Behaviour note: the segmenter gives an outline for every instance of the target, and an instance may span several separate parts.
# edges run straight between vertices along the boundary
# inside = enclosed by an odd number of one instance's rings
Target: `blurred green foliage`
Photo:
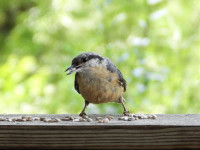
[[[18,1],[14,0],[0,0],[0,113],[80,113],[84,104],[83,98],[73,89],[74,75],[66,76],[64,71],[71,63],[72,58],[80,53],[88,51],[93,51],[111,59],[121,71],[124,77],[127,81],[127,90],[124,94],[127,108],[133,113],[200,113],[200,36],[200,0],[90,0],[22,0]],[[122,113],[122,106],[114,103],[107,104],[91,105],[90,104],[86,112],[90,113]]]

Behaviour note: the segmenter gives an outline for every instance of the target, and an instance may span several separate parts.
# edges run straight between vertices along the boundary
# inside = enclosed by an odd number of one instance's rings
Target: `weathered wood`
[[[12,122],[4,121],[0,121],[0,149],[20,148],[57,149],[166,149],[183,148],[200,149],[200,115],[177,115],[157,115],[158,119],[142,119],[131,121],[121,121],[117,119],[122,115],[111,115],[114,117],[109,123],[98,123],[95,118],[101,116],[106,116],[104,115],[88,115],[94,120],[91,122],[82,122],[62,121],[53,123],[49,123],[41,121]],[[14,115],[0,115],[0,117],[8,118],[24,116],[56,118],[62,118],[68,115],[24,115],[16,114]],[[73,117],[78,115],[69,115]]]

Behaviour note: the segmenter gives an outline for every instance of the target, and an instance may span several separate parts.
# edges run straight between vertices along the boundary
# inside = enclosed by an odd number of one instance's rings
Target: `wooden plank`
[[[99,123],[96,121],[96,117],[104,117],[108,115],[88,115],[94,120],[91,122],[84,122],[62,121],[52,123],[40,121],[11,122],[5,121],[0,121],[0,149],[28,148],[41,149],[169,149],[180,148],[200,149],[200,115],[190,114],[186,115],[182,114],[176,114],[172,115],[157,115],[157,119],[140,119],[132,121],[123,121],[117,119],[122,115],[109,115],[114,117],[107,123]],[[60,119],[67,116],[77,117],[77,115],[67,115],[63,114],[55,115],[33,115],[11,114],[7,115],[0,115],[0,118],[9,118],[25,116],[48,118],[58,118]]]

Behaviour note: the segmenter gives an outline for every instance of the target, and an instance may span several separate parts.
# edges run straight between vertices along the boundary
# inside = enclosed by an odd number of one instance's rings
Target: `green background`
[[[84,104],[83,98],[73,89],[74,75],[66,76],[64,70],[71,64],[71,60],[77,55],[83,52],[90,51],[96,52],[111,59],[121,71],[127,82],[127,90],[124,94],[127,108],[133,113],[200,113],[200,13],[200,0],[27,0],[0,0],[0,113],[80,113]],[[91,104],[85,112],[89,113],[122,113],[123,110],[121,105],[113,103],[95,105]]]

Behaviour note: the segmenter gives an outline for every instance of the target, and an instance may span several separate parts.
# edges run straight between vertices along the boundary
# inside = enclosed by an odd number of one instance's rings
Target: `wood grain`
[[[80,122],[64,121],[53,123],[48,123],[40,121],[14,122],[0,121],[0,149],[28,148],[41,149],[177,149],[181,149],[185,148],[192,149],[200,149],[200,115],[181,115],[176,114],[172,115],[157,115],[158,119],[141,119],[133,121],[119,121],[118,118],[121,115],[111,115],[115,118],[107,123],[99,123],[94,119],[98,116],[106,116],[104,115],[88,115],[94,120],[91,122]],[[59,115],[28,115],[35,117],[61,118],[68,115],[61,114]],[[20,114],[16,114],[14,115],[0,115],[0,117],[5,117],[9,118],[23,116]],[[70,115],[74,117],[78,115]]]

